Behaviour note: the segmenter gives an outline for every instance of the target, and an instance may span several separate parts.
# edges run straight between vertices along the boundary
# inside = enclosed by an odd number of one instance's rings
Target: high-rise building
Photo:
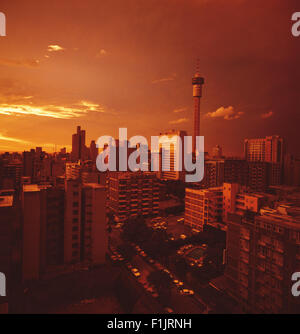
[[[98,154],[98,149],[94,140],[92,140],[90,144],[90,159],[94,162],[92,163],[96,163],[96,161]]]
[[[55,265],[59,265],[63,263],[63,252],[64,246],[63,242],[64,210],[64,192],[51,186],[46,186],[34,184],[23,185],[23,190],[21,195],[22,199],[23,229],[22,264],[22,277],[23,281],[38,280],[46,271],[49,266]]]
[[[82,198],[81,200],[82,192],[82,187],[81,183],[79,179],[65,179],[65,201],[64,224],[64,262],[68,264],[71,263],[76,263],[80,262],[81,254],[81,212]]]
[[[284,165],[284,184],[292,186],[300,186],[300,158],[296,158],[295,156],[288,154],[285,156]]]
[[[81,130],[81,126],[77,126],[77,133],[73,134],[72,137],[72,154],[71,152],[72,161],[77,162],[75,161],[81,160],[85,160],[86,158],[87,149],[85,144],[86,136],[86,132],[85,130]]]
[[[245,139],[244,144],[244,149],[245,159],[250,162],[264,162],[269,164],[269,178],[268,183],[271,185],[277,185],[282,184],[283,173],[284,151],[284,141],[282,137],[278,136],[268,136],[264,138],[254,139]]]
[[[0,177],[0,187],[5,188],[17,189],[20,187],[20,183],[22,172],[22,164],[18,161],[10,161],[12,162],[5,163],[3,164]]]
[[[114,214],[117,220],[122,221],[139,216],[153,216],[158,215],[159,209],[159,187],[156,175],[152,172],[110,172],[108,179],[109,199],[108,206]]]
[[[106,217],[106,189],[105,187],[95,183],[88,183],[83,185],[82,190],[82,217],[81,256],[81,260],[90,264],[96,265],[105,263],[105,255],[107,250]]]
[[[13,238],[13,231],[15,227],[16,219],[16,208],[14,204],[14,198],[13,194],[9,192],[5,194],[2,190],[0,193],[0,273],[4,275],[5,281],[4,291],[1,290],[0,301],[0,313],[7,313],[9,305],[8,304],[9,300],[10,288],[12,290],[14,286],[11,281],[15,279],[12,274],[13,256],[13,244],[17,242]]]
[[[269,184],[270,184],[269,180],[270,166],[268,163],[259,161],[250,161],[252,162],[248,162],[248,179],[247,186],[253,191],[258,192],[262,192],[266,191]]]
[[[251,211],[247,210],[237,210],[226,217],[228,226],[226,247],[227,259],[225,274],[227,285],[227,291],[239,304],[244,312],[257,313],[300,313],[300,300],[292,295],[291,288],[293,283],[291,279],[293,272],[300,272],[300,208],[279,204],[276,209],[264,208]]]
[[[185,223],[192,228],[202,232],[205,226],[209,225],[220,229],[224,229],[225,227],[222,222],[222,210],[223,196],[222,187],[213,187],[215,188],[203,189],[198,189],[186,188],[185,201]]]
[[[246,160],[237,158],[229,158],[224,160],[224,182],[229,183],[238,183],[242,185],[247,185],[248,181],[248,164]]]
[[[24,151],[23,154],[23,176],[28,176],[32,178],[33,180],[34,174],[34,166],[35,152],[32,148],[30,151]]]
[[[205,189],[208,188],[217,187],[222,186],[222,185],[224,181],[224,160],[220,159],[215,160],[211,159],[206,159],[204,165],[204,175],[203,179],[200,183],[200,187]]]
[[[184,163],[183,159],[184,145],[184,137],[188,134],[184,131],[176,131],[174,130],[163,133],[160,133],[159,140],[159,148],[160,152],[159,155],[160,159],[159,163],[160,167],[159,178],[165,180],[184,180]],[[181,160],[181,166],[179,165]],[[181,171],[179,170],[181,167]]]
[[[200,100],[202,96],[202,87],[204,83],[204,78],[199,75],[198,68],[196,72],[196,73],[192,80],[193,89],[194,109],[194,124],[193,145],[193,152],[196,153],[196,137],[201,135],[200,134]]]

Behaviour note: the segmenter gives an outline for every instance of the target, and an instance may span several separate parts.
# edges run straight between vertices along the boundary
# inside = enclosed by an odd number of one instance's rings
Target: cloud
[[[14,115],[16,116],[27,115],[25,116],[32,115],[37,116],[54,118],[61,119],[68,119],[81,117],[90,112],[105,112],[104,108],[97,104],[85,101],[81,101],[74,106],[68,106],[68,107],[56,105],[33,106],[32,104],[6,104],[4,103],[0,104],[0,114],[10,116]]]
[[[172,111],[175,113],[178,113],[186,111],[188,109],[185,107],[181,107],[183,108],[179,108]]]
[[[54,52],[66,50],[64,48],[58,45],[48,45],[48,52]]]
[[[169,121],[169,124],[179,124],[188,122],[190,120],[187,118],[179,118],[179,119],[171,121]]]
[[[261,114],[261,118],[265,119],[269,118],[273,116],[273,111],[268,111],[270,112],[263,113]]]
[[[17,66],[34,68],[39,66],[39,60],[35,59],[12,59],[0,58],[0,65],[9,66]]]
[[[206,117],[213,118],[222,118],[226,120],[232,120],[240,118],[244,113],[245,112],[236,112],[233,106],[223,107],[223,106],[219,108],[216,111],[207,113],[206,116]]]
[[[97,54],[96,57],[99,58],[104,56],[108,54],[108,53],[105,49],[101,49]]]
[[[0,142],[1,140],[6,141],[20,143],[26,144],[30,144],[30,142],[16,138],[11,137],[7,136],[4,135],[0,133]]]
[[[87,108],[88,111],[94,111],[101,112],[105,112],[104,108],[102,107],[98,104],[92,103],[93,102],[84,101],[84,100],[80,102],[79,105]]]
[[[175,80],[176,76],[176,73],[173,73],[173,74],[167,77],[162,78],[158,79],[152,81],[152,84],[155,84],[165,82],[171,81]]]

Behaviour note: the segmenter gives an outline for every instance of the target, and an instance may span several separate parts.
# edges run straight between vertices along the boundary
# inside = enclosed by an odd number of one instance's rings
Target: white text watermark
[[[159,136],[151,136],[151,150],[149,150],[147,139],[143,136],[134,136],[127,140],[127,128],[119,128],[119,134],[118,159],[119,165],[117,166],[117,147],[115,139],[110,136],[105,136],[99,137],[96,143],[101,152],[98,156],[96,161],[97,169],[102,172],[107,171],[117,171],[118,166],[118,171],[128,171],[128,167],[131,172],[140,171],[148,171],[159,172],[174,171],[179,172],[186,171],[185,182],[201,182],[204,176],[204,137],[200,136],[196,136],[196,152],[192,152],[192,136],[187,136],[181,137],[175,134]],[[128,156],[128,148],[135,149]]]

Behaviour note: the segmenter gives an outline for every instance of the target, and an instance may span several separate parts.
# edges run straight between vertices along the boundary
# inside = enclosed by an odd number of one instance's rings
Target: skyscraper
[[[283,138],[279,136],[268,136],[264,138],[252,139],[245,139],[244,143],[244,147],[245,159],[248,161],[260,161],[272,163],[283,163],[284,143]]]
[[[268,169],[269,167],[269,179],[268,181],[270,185],[278,185],[282,183],[283,173],[284,151],[284,141],[282,137],[275,135],[277,136],[268,136],[264,138],[254,139],[245,139],[244,146],[245,159],[250,162],[264,162],[269,164]]]
[[[81,126],[77,126],[77,133],[73,134],[72,137],[72,159],[73,161],[84,160],[86,155],[86,151],[85,140],[86,134],[85,130],[81,130]]]
[[[193,152],[196,153],[196,137],[201,135],[200,134],[200,100],[202,96],[202,86],[204,83],[204,78],[200,76],[200,75],[197,68],[195,75],[192,80],[193,89],[194,107],[194,125],[193,146]]]
[[[165,180],[184,180],[184,169],[183,167],[184,163],[182,159],[181,163],[182,171],[179,170],[180,164],[180,152],[184,153],[184,137],[188,134],[184,131],[173,131],[175,130],[162,133],[160,133],[159,139],[160,161],[160,169],[159,178]]]

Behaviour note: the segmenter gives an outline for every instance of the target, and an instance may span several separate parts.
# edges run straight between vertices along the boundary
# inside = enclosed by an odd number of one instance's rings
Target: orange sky
[[[291,35],[291,15],[300,8],[294,0],[119,0],[50,0],[0,0],[0,11],[7,15],[7,36],[0,39],[0,151],[22,150],[41,145],[49,152],[71,144],[71,135],[79,124],[86,130],[88,143],[102,135],[117,135],[119,127],[127,127],[129,134],[151,136],[168,129],[186,129],[191,135],[193,106],[191,80],[195,67],[195,60],[199,58],[200,70],[206,81],[203,92],[202,105],[201,132],[205,137],[206,150],[217,144],[222,145],[226,154],[238,154],[242,152],[244,138],[279,134],[287,139],[290,151],[300,153],[298,146],[299,138],[300,75],[299,64],[300,39]]]

